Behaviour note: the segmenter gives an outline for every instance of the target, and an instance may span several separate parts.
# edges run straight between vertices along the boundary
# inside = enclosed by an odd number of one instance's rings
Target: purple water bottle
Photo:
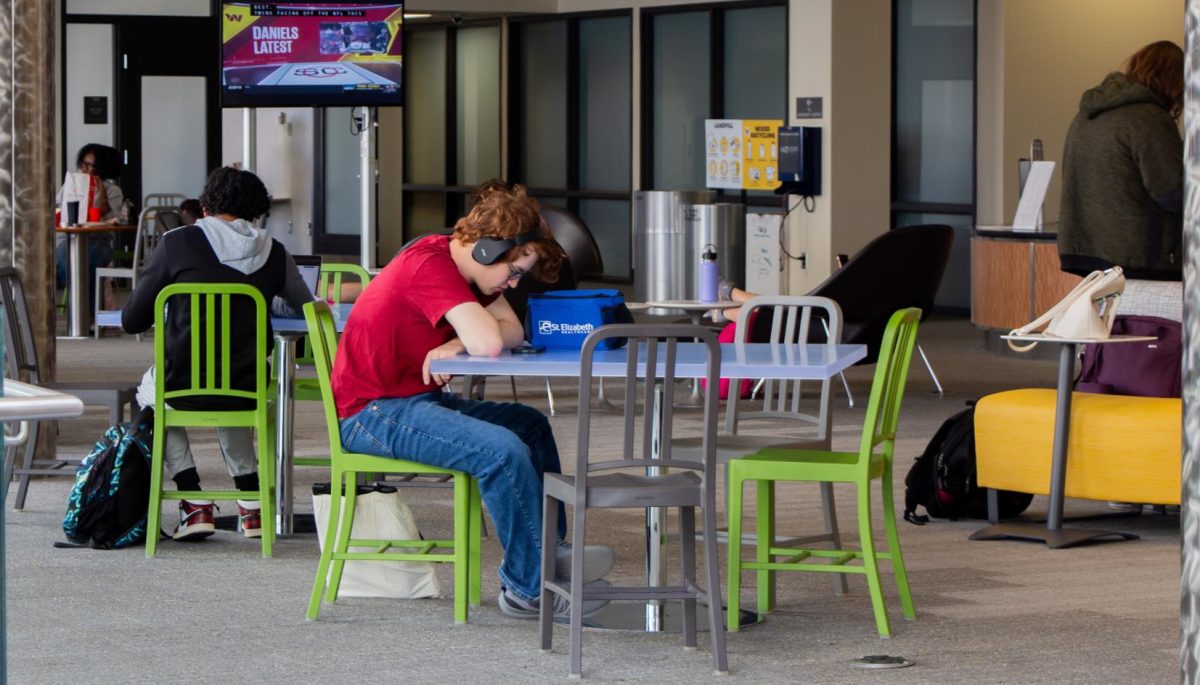
[[[703,302],[716,302],[718,298],[718,287],[719,277],[716,248],[712,243],[704,245],[702,252],[699,273],[699,299]]]

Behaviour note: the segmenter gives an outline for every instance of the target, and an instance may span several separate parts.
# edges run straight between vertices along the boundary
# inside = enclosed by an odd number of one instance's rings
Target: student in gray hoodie
[[[212,172],[199,199],[205,216],[192,225],[180,227],[163,234],[122,313],[122,327],[129,333],[142,333],[154,324],[154,301],[162,289],[173,283],[237,283],[255,286],[271,304],[272,316],[299,316],[302,305],[314,298],[284,247],[250,222],[269,210],[269,196],[261,180],[251,172],[225,167]],[[191,364],[190,335],[190,306],[186,299],[174,299],[168,309],[165,330],[155,334],[165,335],[167,371],[163,386],[169,391],[190,385]],[[231,314],[231,380],[236,389],[253,390],[256,359],[254,310],[244,298],[235,298]],[[252,428],[217,428],[218,440],[228,469],[238,490],[257,491],[259,487]],[[186,431],[178,427],[166,429],[164,459],[166,470],[180,490],[201,490]],[[181,500],[180,523],[173,535],[176,540],[199,540],[215,532],[212,500]],[[170,403],[177,410],[234,410],[252,407],[251,400],[213,396],[181,398]],[[261,537],[259,502],[238,500],[239,517],[245,537]],[[154,366],[145,373],[136,398],[143,407],[154,405]],[[274,339],[268,329],[268,355]]]

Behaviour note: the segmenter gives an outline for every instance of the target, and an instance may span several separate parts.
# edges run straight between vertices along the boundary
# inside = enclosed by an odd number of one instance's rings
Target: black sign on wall
[[[85,124],[108,124],[108,98],[105,96],[84,96],[84,102],[83,111]]]
[[[796,97],[796,119],[818,119],[823,118],[823,97]]]

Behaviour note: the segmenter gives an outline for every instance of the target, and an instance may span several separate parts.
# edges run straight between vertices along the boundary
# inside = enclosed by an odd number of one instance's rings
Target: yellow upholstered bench
[[[1180,504],[1182,404],[1180,399],[1073,393],[1065,489],[1065,497],[1153,504]],[[1019,389],[985,396],[976,404],[975,423],[977,482],[983,487],[1037,494],[1049,494],[1056,397],[1054,389]]]

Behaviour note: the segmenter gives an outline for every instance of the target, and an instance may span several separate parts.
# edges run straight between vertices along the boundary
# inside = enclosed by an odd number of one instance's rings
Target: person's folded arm
[[[501,324],[490,312],[477,302],[462,302],[447,311],[444,316],[454,329],[466,352],[476,356],[497,356],[505,347],[506,339]]]
[[[271,302],[270,311],[272,316],[287,318],[303,318],[303,305],[314,300],[315,296],[304,281],[291,255],[285,253],[285,280],[283,290]]]
[[[504,296],[498,298],[485,309],[497,322],[503,342],[503,348],[510,348],[522,344],[525,338],[524,328]]]
[[[135,334],[144,332],[154,325],[154,304],[159,292],[173,281],[169,269],[170,260],[167,254],[168,244],[167,240],[162,240],[150,256],[143,270],[139,276],[137,286],[131,294],[122,311],[122,328],[128,333]]]

